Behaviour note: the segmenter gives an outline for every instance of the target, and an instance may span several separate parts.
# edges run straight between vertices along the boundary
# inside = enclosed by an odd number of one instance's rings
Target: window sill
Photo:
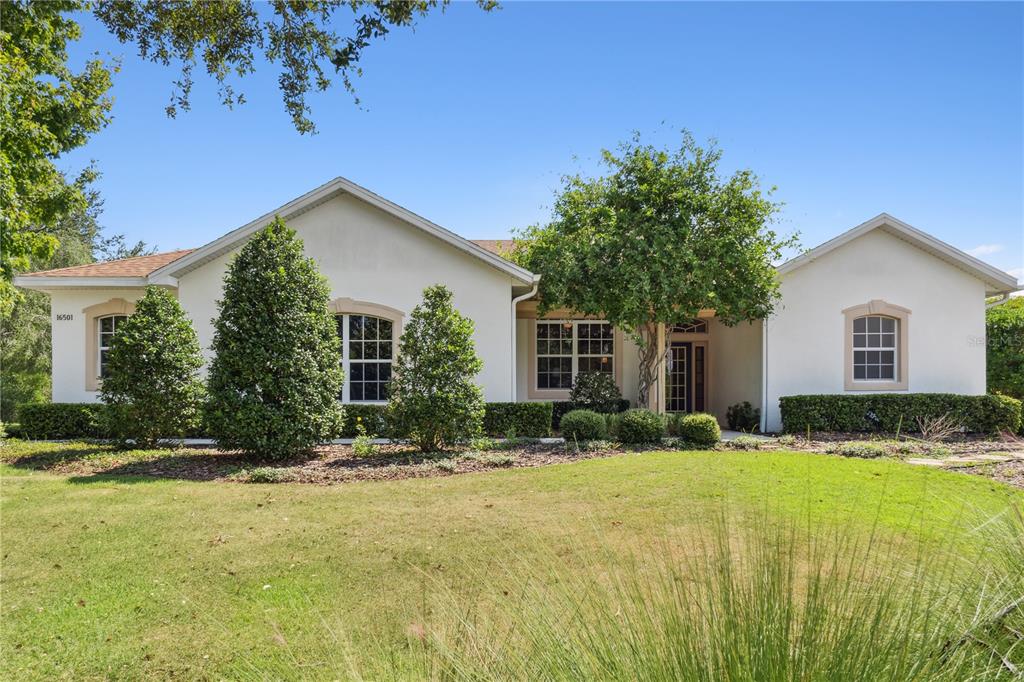
[[[906,381],[886,381],[856,380],[858,381],[847,382],[845,386],[845,391],[908,391],[908,386]]]

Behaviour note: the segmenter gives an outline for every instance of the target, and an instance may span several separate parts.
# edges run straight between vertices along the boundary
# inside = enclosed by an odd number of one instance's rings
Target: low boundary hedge
[[[107,438],[103,417],[106,406],[101,403],[35,403],[23,405],[19,408],[19,436],[31,439],[42,439]],[[517,437],[548,437],[551,433],[553,404],[548,402],[513,403],[496,402],[485,404],[484,429],[489,436],[504,437],[513,431]],[[390,436],[386,405],[370,404],[349,404],[344,407],[344,418],[339,438],[353,438],[358,435],[357,424],[361,421],[368,435],[385,438]],[[189,437],[206,437],[202,432],[196,432]]]
[[[793,433],[806,431],[867,432],[894,433],[898,430],[905,432],[915,432],[919,430],[916,418],[933,419],[948,414],[961,423],[967,432],[991,434],[1003,431],[1017,432],[1020,428],[1022,416],[1022,402],[1009,397],[989,394],[977,396],[935,393],[910,393],[906,394],[866,394],[858,395],[838,394],[786,396],[779,398],[784,431]]]

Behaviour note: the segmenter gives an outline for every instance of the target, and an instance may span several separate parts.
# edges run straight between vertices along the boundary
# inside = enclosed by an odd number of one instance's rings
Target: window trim
[[[99,376],[99,350],[98,346],[99,336],[99,319],[114,315],[122,315],[129,316],[135,313],[135,303],[122,298],[114,298],[105,302],[99,303],[82,309],[84,323],[85,343],[85,391],[97,392],[102,382]]]
[[[392,323],[392,357],[390,361],[393,367],[398,351],[399,340],[402,332],[404,313],[400,310],[379,304],[362,301],[357,301],[346,297],[335,299],[328,304],[329,311],[335,316],[344,315],[345,319],[342,325],[343,335],[341,340],[342,346],[342,364],[345,374],[345,382],[342,392],[342,404],[375,404],[382,405],[387,404],[389,400],[367,400],[351,401],[349,392],[350,363],[348,343],[349,339],[348,316],[353,315],[367,316],[388,320]]]
[[[578,354],[576,328],[579,323],[608,323],[607,320],[593,317],[568,317],[564,315],[554,315],[529,319],[529,335],[528,368],[527,397],[531,399],[550,400],[569,400],[570,389],[543,389],[537,387],[537,369],[538,365],[537,342],[537,323],[572,323],[574,330],[572,337],[573,347],[572,365],[574,379],[578,368]],[[613,369],[612,375],[617,386],[622,390],[622,360],[623,334],[619,329],[612,326],[613,351],[612,355]]]
[[[909,391],[909,318],[912,310],[900,306],[888,303],[883,300],[877,299],[864,304],[850,307],[843,310],[844,320],[844,390],[849,391]],[[893,318],[897,321],[896,328],[897,339],[895,365],[896,376],[894,380],[855,380],[853,376],[854,355],[853,340],[853,320],[864,316],[881,316]]]

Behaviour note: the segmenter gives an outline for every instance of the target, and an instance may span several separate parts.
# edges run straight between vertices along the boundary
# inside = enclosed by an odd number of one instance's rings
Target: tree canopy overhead
[[[702,148],[685,132],[677,149],[660,149],[645,143],[636,135],[613,151],[603,150],[602,161],[608,172],[600,177],[565,176],[549,223],[528,227],[517,236],[513,257],[524,266],[542,275],[539,289],[541,312],[565,306],[584,314],[600,316],[633,336],[641,348],[639,401],[645,404],[657,364],[656,324],[681,322],[696,317],[701,310],[713,309],[720,320],[728,325],[769,316],[779,295],[774,263],[796,238],[784,239],[769,227],[780,206],[761,190],[757,176],[745,169],[723,178],[718,169],[722,153],[714,144]]]

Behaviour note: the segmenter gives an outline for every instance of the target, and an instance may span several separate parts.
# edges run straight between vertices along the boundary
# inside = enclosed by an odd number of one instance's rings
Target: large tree
[[[987,374],[988,390],[1024,400],[1024,298],[1014,298],[986,309],[987,355]]]
[[[599,315],[632,336],[640,348],[639,404],[646,405],[657,367],[657,326],[695,318],[702,309],[713,309],[719,320],[728,325],[769,316],[779,293],[773,263],[793,240],[780,238],[769,226],[779,207],[759,186],[757,176],[745,169],[723,178],[718,168],[722,152],[713,145],[703,148],[685,133],[678,149],[660,149],[644,143],[636,136],[613,151],[603,150],[603,162],[609,173],[600,177],[566,176],[555,202],[551,222],[526,228],[517,237],[513,258],[540,275],[540,311],[566,307],[587,315]]]

